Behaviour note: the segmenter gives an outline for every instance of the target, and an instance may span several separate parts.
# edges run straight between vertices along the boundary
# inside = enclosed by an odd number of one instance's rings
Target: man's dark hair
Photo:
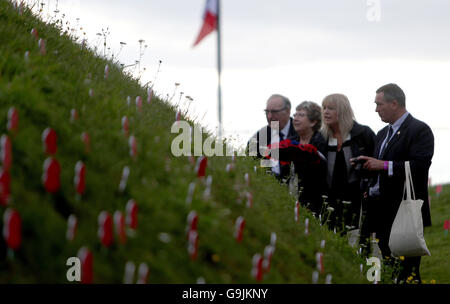
[[[384,85],[375,91],[378,93],[384,92],[384,100],[387,102],[392,102],[393,100],[397,100],[398,104],[402,107],[404,108],[406,106],[405,101],[406,98],[404,93],[402,89],[396,84],[392,83]]]

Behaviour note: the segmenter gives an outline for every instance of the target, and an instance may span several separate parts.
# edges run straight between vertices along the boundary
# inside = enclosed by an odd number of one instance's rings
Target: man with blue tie
[[[388,243],[392,225],[403,197],[405,174],[404,163],[409,160],[412,175],[416,198],[423,200],[422,210],[423,227],[431,226],[431,218],[428,197],[428,173],[434,151],[434,136],[429,126],[423,122],[415,118],[406,110],[405,95],[402,89],[398,85],[390,83],[381,87],[376,91],[375,103],[376,110],[382,121],[388,123],[386,127],[379,131],[376,137],[374,157],[361,156],[357,159],[365,161],[363,167],[375,173],[370,187],[367,193],[367,215],[362,230],[362,235],[375,232],[379,242],[379,246],[384,257],[389,257],[391,253]],[[402,270],[397,278],[397,282],[405,282],[408,277],[412,276],[415,281],[421,282],[419,269],[421,256],[417,257],[406,257],[401,265]]]

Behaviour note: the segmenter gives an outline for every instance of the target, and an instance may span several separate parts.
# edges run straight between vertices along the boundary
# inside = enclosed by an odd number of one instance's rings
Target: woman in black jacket
[[[322,103],[324,124],[321,132],[328,143],[326,150],[327,167],[328,202],[333,209],[327,210],[331,212],[330,221],[330,229],[335,229],[341,231],[359,227],[359,223],[361,211],[361,205],[363,189],[361,183],[364,181],[358,166],[352,166],[351,159],[361,155],[372,156],[375,143],[375,133],[367,126],[358,124],[355,120],[352,108],[348,99],[344,94],[332,94],[325,97]]]
[[[326,163],[324,158],[317,162],[313,162],[306,160],[297,160],[293,162],[296,173],[298,177],[299,201],[301,205],[305,206],[318,216],[322,208],[322,204],[323,200],[322,195],[324,195],[326,190]],[[304,145],[309,144],[317,148],[318,152],[323,155],[326,149],[326,143],[323,137],[319,131],[322,123],[322,111],[320,106],[313,102],[305,101],[296,107],[296,113],[294,114],[293,125],[297,135],[289,139],[296,141],[300,144]]]

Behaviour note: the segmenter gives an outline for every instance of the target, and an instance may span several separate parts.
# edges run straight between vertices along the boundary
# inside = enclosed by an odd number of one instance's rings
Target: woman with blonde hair
[[[322,102],[323,114],[323,124],[321,132],[328,144],[326,153],[327,161],[327,170],[328,202],[333,209],[329,209],[331,213],[330,220],[330,229],[335,229],[341,231],[357,228],[359,225],[362,195],[362,188],[361,183],[362,179],[360,166],[353,166],[350,160],[361,155],[372,156],[375,143],[375,134],[368,126],[362,125],[356,122],[352,108],[348,99],[344,94],[332,94],[325,97]]]

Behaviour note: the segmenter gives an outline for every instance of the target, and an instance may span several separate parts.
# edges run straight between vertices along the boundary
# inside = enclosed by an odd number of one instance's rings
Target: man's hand
[[[365,160],[363,167],[364,168],[370,171],[375,171],[384,170],[384,162],[383,160],[379,160],[371,157],[365,156],[360,156],[356,158],[359,160]]]

